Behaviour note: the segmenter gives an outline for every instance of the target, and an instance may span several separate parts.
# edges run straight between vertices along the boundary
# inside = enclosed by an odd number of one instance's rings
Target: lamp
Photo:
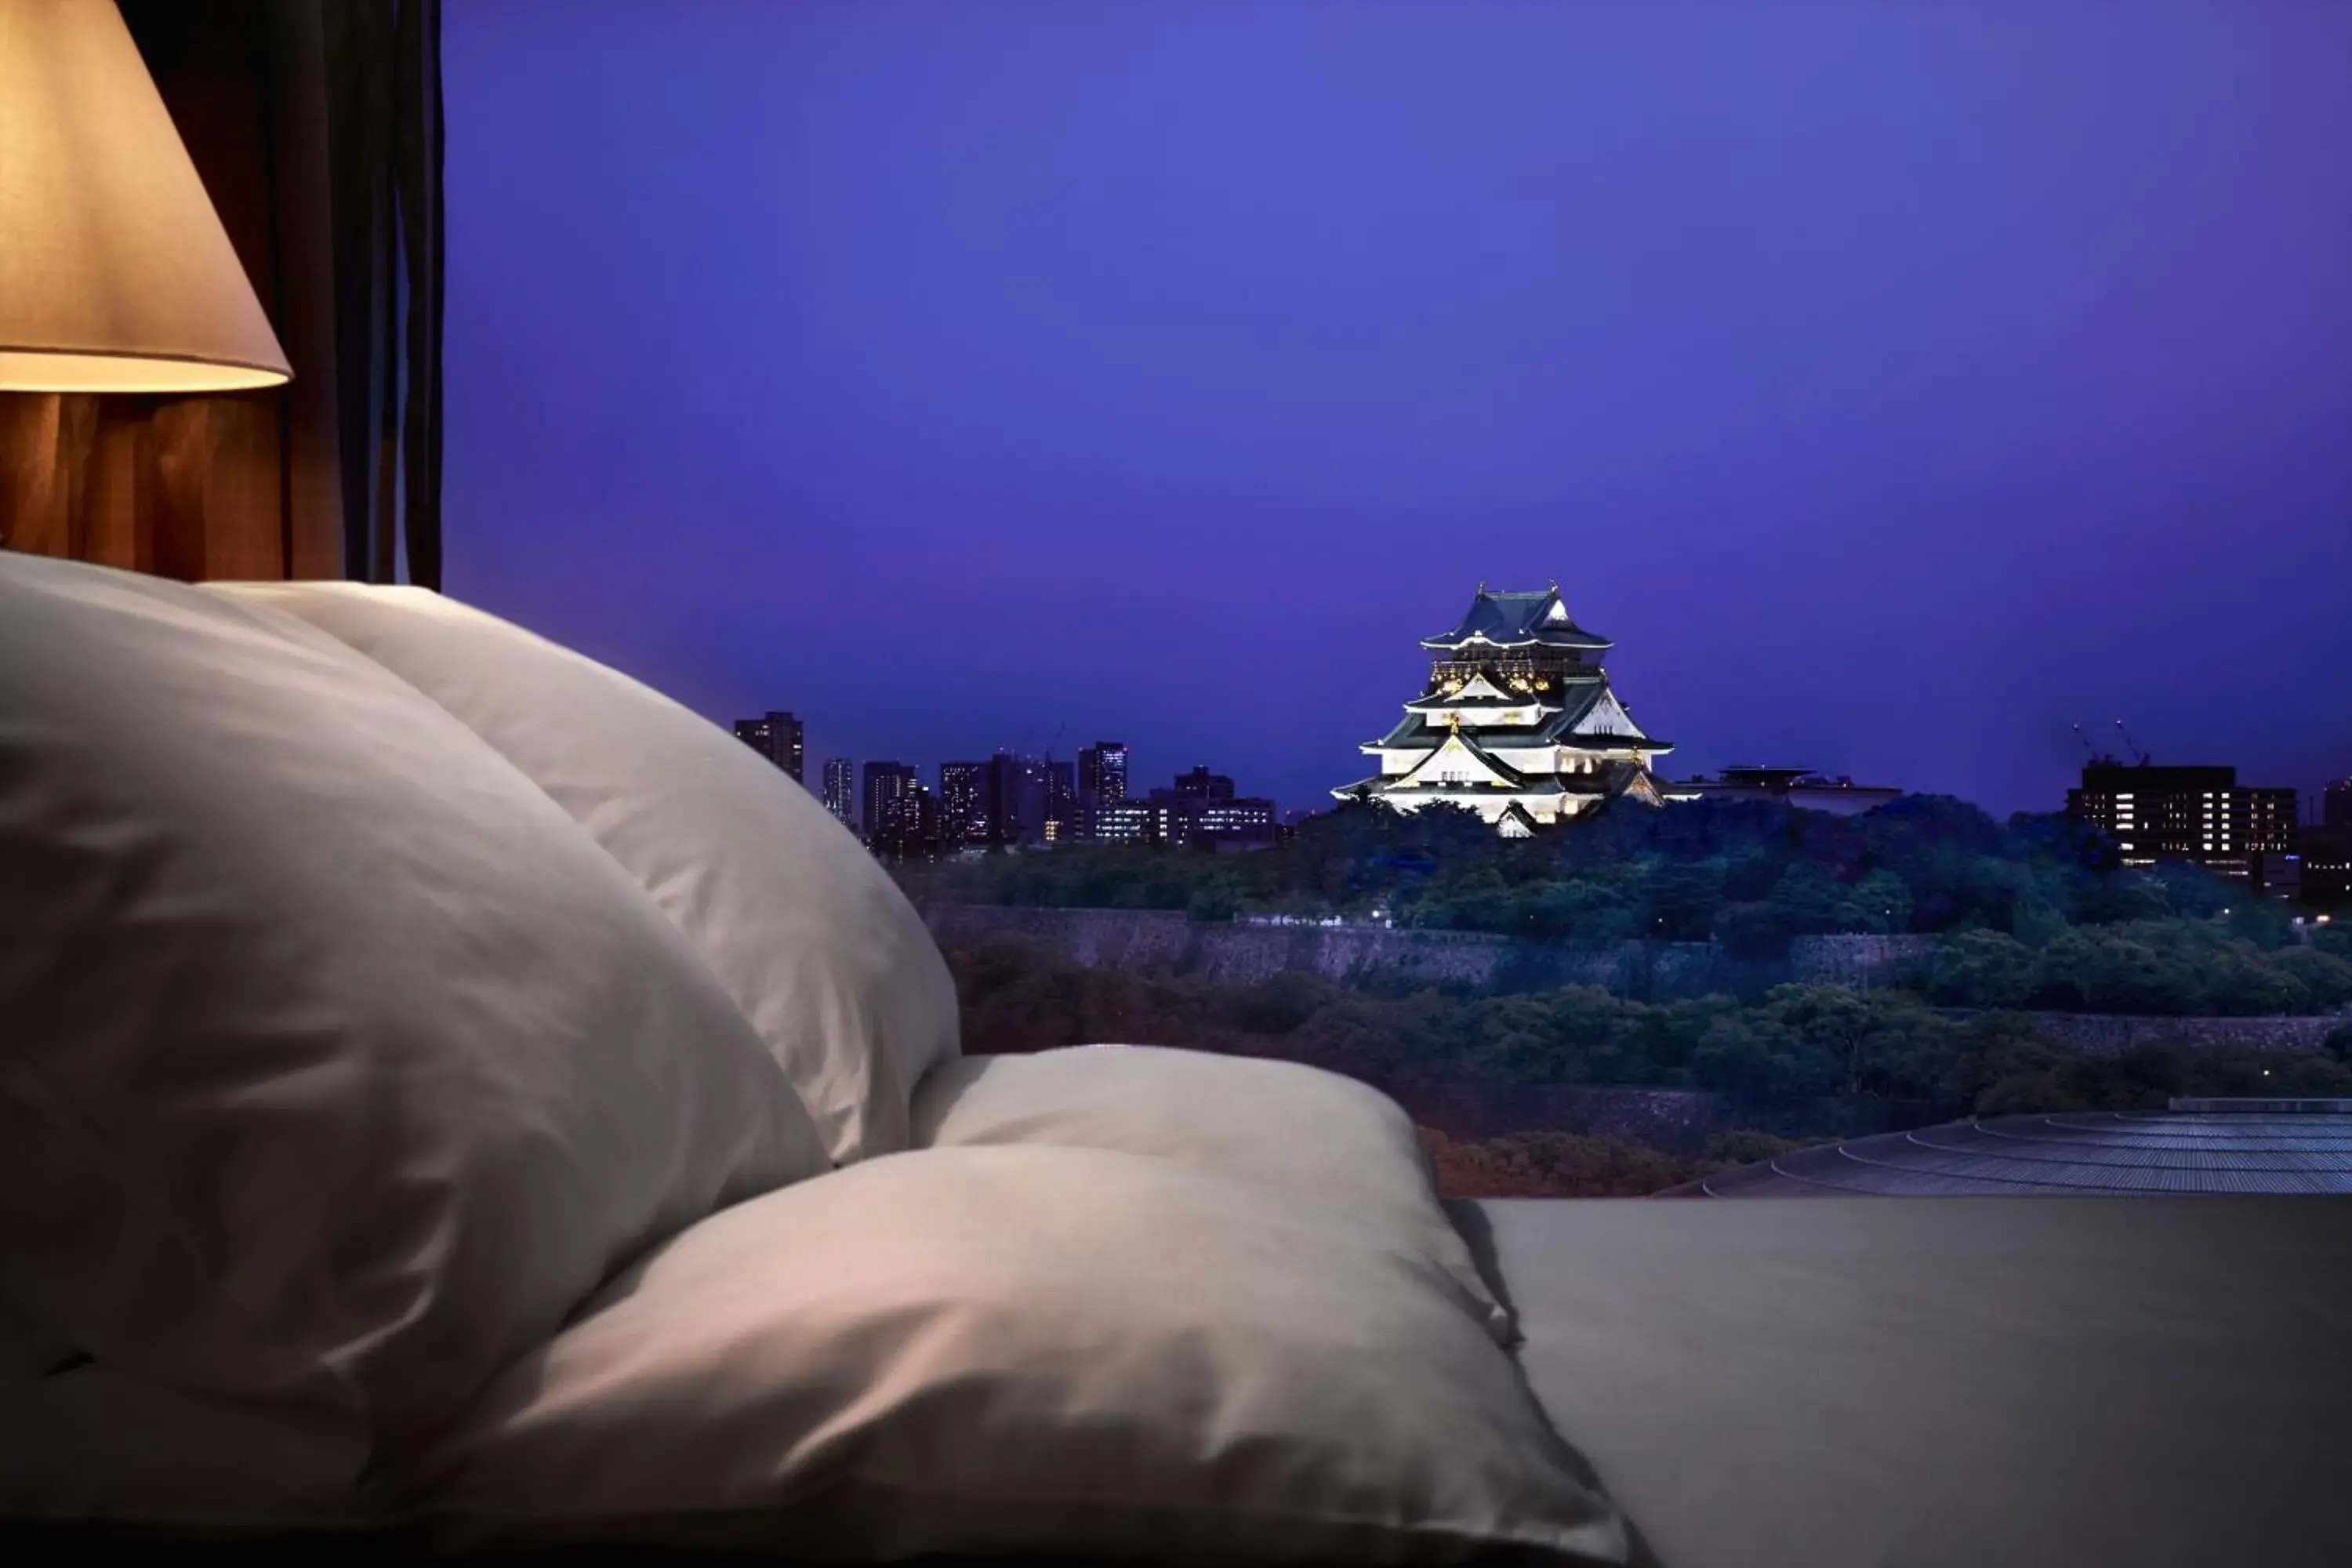
[[[0,392],[196,394],[269,386],[290,380],[291,368],[113,0],[0,0]]]

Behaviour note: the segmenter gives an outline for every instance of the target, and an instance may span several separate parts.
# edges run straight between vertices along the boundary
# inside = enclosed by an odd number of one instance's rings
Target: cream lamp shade
[[[113,0],[0,0],[0,391],[185,394],[268,386],[291,379],[290,366]]]

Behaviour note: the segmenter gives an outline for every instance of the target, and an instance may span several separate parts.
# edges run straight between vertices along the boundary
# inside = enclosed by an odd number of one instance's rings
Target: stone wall
[[[1744,963],[1707,942],[1541,942],[1481,933],[1390,928],[1370,924],[1313,925],[1194,922],[1181,911],[1044,909],[935,904],[925,909],[925,920],[940,938],[971,942],[1002,934],[1026,936],[1055,948],[1085,966],[1192,975],[1222,984],[1253,984],[1282,972],[1311,972],[1337,984],[1354,984],[1377,976],[1387,984],[1513,992],[1588,984],[1624,995],[1660,1000],[1722,993],[1751,994],[1787,980],[1870,988],[1895,984],[1907,966],[1931,948],[1933,939],[1915,936],[1813,936],[1796,939],[1786,963]]]
[[[2306,1052],[2319,1049],[2332,1028],[2348,1021],[2345,1016],[2240,1017],[2190,1017],[2032,1012],[2022,1015],[2035,1036],[2052,1045],[2094,1055],[2116,1054],[2138,1046],[2172,1045],[2187,1048]],[[1967,1016],[1965,1010],[1951,1009],[1953,1016]]]
[[[1796,937],[1790,945],[1788,979],[1800,983],[1860,988],[1882,988],[1900,983],[1912,967],[1933,952],[1937,938],[1923,934],[1844,934]]]
[[[1041,909],[934,904],[923,911],[935,936],[966,942],[1014,934],[1048,944],[1086,966],[1193,976],[1223,984],[1254,984],[1283,972],[1313,973],[1337,984],[1451,986],[1507,993],[1585,984],[1639,997],[1692,996],[1755,987],[1786,976],[1775,967],[1742,964],[1705,942],[1545,943],[1474,932],[1395,929],[1367,924],[1321,925],[1195,922],[1179,911]]]
[[[1649,1001],[1727,993],[1751,996],[1785,981],[1871,989],[1898,984],[1910,965],[1932,949],[1935,938],[1916,935],[1811,936],[1796,939],[1785,964],[1735,961],[1713,944],[1686,942],[1546,943],[1478,933],[1378,927],[1194,922],[1181,911],[1035,909],[931,904],[923,914],[936,936],[966,943],[1009,934],[1039,941],[1087,966],[1196,977],[1225,985],[1255,984],[1285,972],[1312,973],[1336,984],[1454,987],[1499,994],[1584,984]],[[2198,1018],[2034,1013],[2025,1015],[2041,1038],[2080,1051],[2114,1054],[2141,1044],[2173,1043],[2194,1048],[2313,1050],[2345,1016]]]
[[[1541,1085],[1504,1093],[1466,1083],[1439,1087],[1384,1085],[1419,1125],[1435,1128],[1454,1138],[1479,1141],[1532,1130],[1625,1138],[1658,1148],[1695,1153],[1718,1126],[1719,1099],[1709,1092],[1667,1089]]]

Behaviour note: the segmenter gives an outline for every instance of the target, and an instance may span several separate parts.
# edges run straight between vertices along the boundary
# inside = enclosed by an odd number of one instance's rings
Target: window
[[[1720,1133],[1823,1142],[1839,1113],[1925,1123],[2153,1098],[2086,1067],[2076,1015],[2260,1008],[2326,970],[2275,946],[2232,883],[2245,967],[2221,961],[2216,861],[2250,879],[2296,839],[2272,770],[2307,766],[2340,643],[2340,517],[2287,494],[2282,473],[2334,472],[2333,410],[2304,362],[2342,286],[2308,226],[2338,195],[2320,153],[2352,90],[2308,19],[2243,26],[2209,59],[2137,11],[2088,8],[2062,40],[2020,8],[1969,0],[1969,69],[1939,61],[1935,22],[1807,13],[1833,73],[1776,70],[1765,43],[1801,24],[1770,9],[1724,23],[1763,49],[1703,47],[1651,7],[1181,7],[1151,21],[1109,7],[1052,39],[987,6],[942,29],[890,29],[855,7],[642,7],[622,1],[550,26],[525,6],[447,6],[450,467],[450,588],[688,700],[804,721],[809,757],[904,758],[972,830],[901,876],[922,900],[1094,910],[1093,963],[1192,910],[1342,921],[1286,929],[1302,955],[1381,912],[1391,952],[1528,942],[1413,1014],[1370,971],[1312,994],[1446,1069],[1481,1114],[1443,1128],[1462,1180],[1500,1179],[1489,1131],[1546,1117],[1563,1187],[1594,1170],[1550,1087],[1692,1119],[1643,1151],[1666,1186]],[[2113,387],[2130,386],[2134,431],[2234,429],[2249,384],[2278,388],[2274,448],[2202,447],[2186,531],[2258,514],[2305,569],[2270,580],[2258,636],[2184,630],[2178,609],[2224,598],[2208,563],[2139,554],[2085,585],[2102,519],[2179,492],[2163,440],[2115,437]],[[1510,695],[1460,725],[1538,781],[1526,789],[1430,754],[1444,714],[1402,704],[1476,682]],[[1206,967],[1135,1027],[1180,1044],[1202,1017],[1257,1016]],[[2232,376],[2147,377],[2141,350],[2189,330],[2236,343]],[[2233,151],[2145,172],[2190,84]],[[1116,808],[1053,773],[1104,734],[1123,738],[1132,780]],[[1743,244],[1758,211],[1833,212],[1841,244]],[[2015,1015],[2045,1077],[1990,1056],[1962,1016]],[[1499,999],[1538,1021],[1510,1050],[1459,1047]],[[1777,127],[1766,141],[1690,133],[1694,103]],[[1560,955],[1643,942],[1642,985]],[[1086,994],[1068,953],[1037,955],[1036,996]],[[2051,191],[2111,196],[2053,241]],[[2214,290],[2253,253],[2278,258],[2259,289]],[[2263,721],[2212,722],[2230,691],[2261,691]],[[1578,723],[1630,742],[1634,721],[1674,749],[1606,752]],[[1609,60],[1609,93],[1567,90],[1561,70]],[[1410,816],[1361,804],[1418,771]],[[1849,1001],[1880,1026],[1858,1046],[1832,1037]],[[1851,199],[1904,170],[1900,211]],[[1244,928],[1205,918],[1182,928],[1206,952]],[[1998,123],[1958,169],[1948,130]],[[2218,1057],[2193,1056],[2182,1091],[2224,1082]],[[1100,1027],[1073,1002],[1036,1038]],[[1298,1050],[1308,1026],[1224,1043]],[[2098,124],[2060,87],[2098,76]],[[1197,765],[1231,800],[1179,794]],[[953,798],[939,763],[982,758]],[[2040,466],[2072,453],[2063,500]]]

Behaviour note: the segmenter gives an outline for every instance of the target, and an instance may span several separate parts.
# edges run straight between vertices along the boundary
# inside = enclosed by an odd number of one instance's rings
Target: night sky
[[[2352,771],[2352,4],[784,4],[780,0],[461,0],[448,7],[447,588],[616,664],[719,720],[783,707],[807,719],[811,756],[914,761],[1127,739],[1141,786],[1202,761],[1290,806],[1323,805],[1427,677],[1417,638],[1451,626],[1475,587],[1563,587],[1580,620],[1619,642],[1611,670],[1675,776],[1752,760],[1965,795],[1998,811],[2055,807],[2084,754],[2068,726],[2126,721],[2159,762],[2236,762],[2248,783],[2301,785]]]

